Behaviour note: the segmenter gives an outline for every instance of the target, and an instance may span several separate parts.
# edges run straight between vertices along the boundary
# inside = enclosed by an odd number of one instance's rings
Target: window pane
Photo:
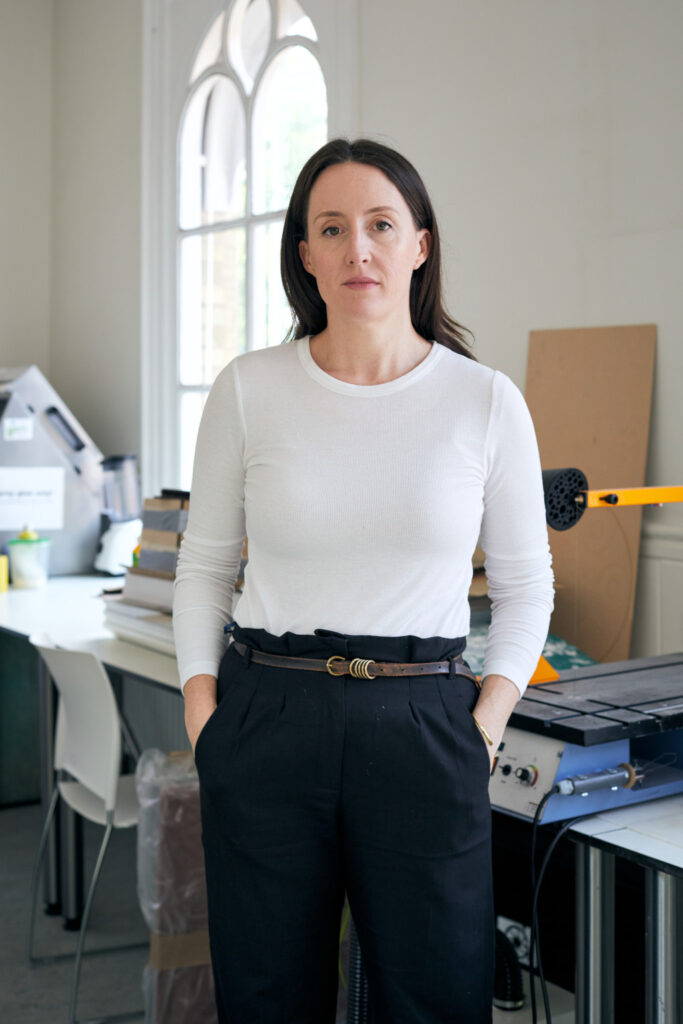
[[[223,11],[216,18],[204,38],[195,60],[190,78],[190,82],[194,81],[205,69],[218,62],[221,56],[222,36],[225,15]]]
[[[317,42],[317,35],[310,19],[305,14],[297,0],[281,0],[280,5],[279,27],[278,36],[285,36],[300,35]]]
[[[271,23],[270,6],[268,0],[237,0],[230,21],[228,33],[228,50],[230,62],[238,73],[247,92],[251,91],[255,77],[266,55],[270,41]]]
[[[281,343],[291,326],[292,315],[281,284],[280,263],[280,247],[283,223],[282,218],[270,223],[258,225],[254,230],[253,279],[253,348],[261,348]]]
[[[195,447],[200,420],[208,392],[191,392],[180,395],[179,437],[181,489],[190,490]]]
[[[234,82],[225,76],[213,75],[198,87],[188,106],[182,128],[180,162],[180,225],[185,228],[214,223],[244,215],[246,199],[246,134],[244,110],[239,92]]]
[[[245,348],[245,230],[240,228],[188,237],[182,240],[180,258],[180,383],[188,385],[211,384],[222,367]]]
[[[306,159],[326,141],[327,107],[326,88],[319,64],[308,50],[300,46],[291,46],[277,54],[266,71],[256,94],[253,115],[253,206],[256,213],[285,209],[298,173]]]

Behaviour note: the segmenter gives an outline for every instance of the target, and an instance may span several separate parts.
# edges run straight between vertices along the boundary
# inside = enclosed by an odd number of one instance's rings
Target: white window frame
[[[225,4],[216,0],[143,0],[143,58],[141,240],[141,475],[143,494],[148,495],[179,484],[178,415],[178,228],[178,139],[193,63],[204,35]],[[358,53],[358,0],[301,0],[301,5],[314,24],[318,38],[315,56],[321,64],[328,91],[328,135],[353,137],[359,134]]]

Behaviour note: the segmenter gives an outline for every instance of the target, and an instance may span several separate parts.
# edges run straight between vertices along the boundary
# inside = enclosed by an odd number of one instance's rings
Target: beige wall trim
[[[644,527],[641,537],[640,557],[654,560],[683,562],[683,526],[679,527],[667,524],[658,525],[649,523]]]

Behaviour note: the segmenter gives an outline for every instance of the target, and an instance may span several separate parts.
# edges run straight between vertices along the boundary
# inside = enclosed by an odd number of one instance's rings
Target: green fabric
[[[573,645],[560,638],[550,634],[547,639],[544,649],[543,654],[553,667],[558,671],[586,666],[594,664],[594,660]],[[488,625],[473,625],[468,637],[465,658],[475,673],[481,673],[484,659],[484,654]]]

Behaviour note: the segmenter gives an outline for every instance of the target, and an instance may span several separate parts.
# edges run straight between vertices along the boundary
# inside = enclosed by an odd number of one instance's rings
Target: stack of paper
[[[105,602],[104,623],[118,637],[171,655],[175,653],[171,612],[162,612],[128,603],[122,595],[112,595],[104,598]]]

